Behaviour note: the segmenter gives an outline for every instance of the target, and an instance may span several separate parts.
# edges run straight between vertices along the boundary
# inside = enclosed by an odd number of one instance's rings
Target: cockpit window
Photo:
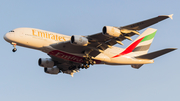
[[[10,32],[14,32],[14,30],[10,30],[12,31],[8,31]]]

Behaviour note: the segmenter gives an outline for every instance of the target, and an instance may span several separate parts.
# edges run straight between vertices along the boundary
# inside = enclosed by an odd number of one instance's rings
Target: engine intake
[[[88,44],[88,39],[85,37],[78,35],[72,35],[71,38],[70,42],[72,43],[70,44],[82,46],[87,46]]]
[[[102,30],[102,34],[105,35],[109,37],[118,37],[122,34],[120,30],[121,29],[119,29],[115,27],[108,26],[104,26]]]
[[[54,61],[50,58],[39,58],[38,62],[39,66],[49,68],[53,68],[54,64]]]

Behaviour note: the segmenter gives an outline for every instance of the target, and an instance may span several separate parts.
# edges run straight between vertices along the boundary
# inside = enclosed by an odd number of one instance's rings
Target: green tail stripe
[[[147,41],[153,39],[157,31],[155,31],[155,32],[149,35],[145,36],[141,42]]]

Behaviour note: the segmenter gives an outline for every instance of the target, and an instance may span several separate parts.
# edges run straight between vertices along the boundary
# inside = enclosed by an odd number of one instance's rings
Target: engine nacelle
[[[119,29],[115,27],[108,26],[104,26],[102,30],[102,34],[110,37],[118,37],[122,34],[120,30],[121,29]]]
[[[53,68],[54,64],[54,61],[50,58],[39,58],[38,62],[39,66],[45,67],[48,68]]]
[[[58,74],[60,71],[58,67],[56,66],[52,67],[54,68],[44,68],[44,72],[50,74]]]
[[[71,40],[71,44],[76,45],[83,46],[87,46],[88,44],[88,39],[85,37],[78,35],[72,35],[71,38],[70,42]]]

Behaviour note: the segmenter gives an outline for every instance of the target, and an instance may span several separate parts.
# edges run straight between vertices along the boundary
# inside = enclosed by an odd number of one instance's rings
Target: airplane
[[[8,42],[13,45],[13,52],[17,51],[16,45],[28,48],[39,50],[48,54],[51,58],[39,58],[38,62],[39,66],[44,67],[44,72],[50,74],[56,74],[63,73],[70,74],[73,78],[73,74],[80,71],[80,69],[86,69],[90,67],[90,65],[100,64],[113,65],[131,65],[132,68],[139,69],[142,65],[147,64],[154,63],[153,59],[160,56],[172,51],[176,50],[176,48],[168,48],[154,52],[148,53],[148,51],[156,33],[158,29],[151,28],[147,28],[141,35],[138,30],[141,30],[168,18],[172,18],[173,14],[169,15],[163,15],[146,20],[135,23],[125,26],[119,27],[109,26],[105,26],[102,28],[102,32],[95,34],[85,36],[81,35],[75,35],[69,36],[52,32],[34,28],[17,28],[9,32],[4,35],[4,39]],[[139,35],[138,38],[133,41],[128,47],[124,49],[119,47],[113,46],[116,44],[123,45],[122,41],[127,39],[132,41],[131,37],[135,35]]]

